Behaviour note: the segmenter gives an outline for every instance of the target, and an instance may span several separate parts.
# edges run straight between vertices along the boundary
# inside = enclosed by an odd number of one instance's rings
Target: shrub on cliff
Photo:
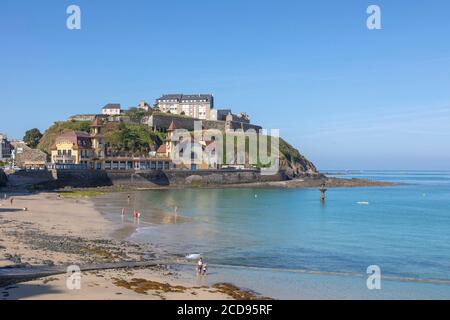
[[[108,144],[108,153],[127,153],[131,155],[146,155],[151,149],[155,149],[162,144],[165,138],[161,133],[152,131],[149,127],[142,125],[130,123],[107,123],[104,128],[103,136],[104,138],[104,142]]]
[[[124,112],[125,115],[129,117],[132,122],[136,123],[140,123],[143,118],[146,117],[151,116],[153,112],[151,109],[148,111],[143,110],[135,107],[132,107]]]

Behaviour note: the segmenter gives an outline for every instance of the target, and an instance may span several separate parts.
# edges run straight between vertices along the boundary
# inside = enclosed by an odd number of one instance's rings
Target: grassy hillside
[[[164,141],[165,137],[162,133],[156,133],[146,126],[132,123],[107,123],[103,129],[104,143],[108,143],[110,152],[116,152],[127,153],[135,155],[147,154],[150,149],[158,146]],[[46,153],[50,154],[50,148],[54,143],[57,136],[62,133],[73,130],[76,131],[90,132],[90,126],[91,122],[75,121],[68,121],[64,122],[57,122],[45,131],[44,135],[39,144],[38,148]]]
[[[148,126],[130,123],[107,123],[104,128],[103,131],[104,142],[108,144],[110,153],[127,153],[131,155],[146,155],[152,149],[156,150],[157,147],[163,143],[165,139],[165,135],[159,132],[153,132]]]

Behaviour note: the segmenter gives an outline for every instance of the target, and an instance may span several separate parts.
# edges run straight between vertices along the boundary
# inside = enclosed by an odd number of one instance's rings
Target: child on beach
[[[207,263],[203,264],[202,271],[202,275],[206,275],[207,271],[208,267],[207,269],[207,264],[205,264]]]

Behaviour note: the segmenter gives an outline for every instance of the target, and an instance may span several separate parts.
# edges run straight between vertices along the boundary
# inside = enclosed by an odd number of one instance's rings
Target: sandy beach
[[[21,268],[48,266],[53,267],[75,265],[100,265],[106,263],[155,261],[159,258],[152,248],[111,237],[117,230],[114,224],[102,216],[100,212],[96,211],[91,201],[87,199],[68,199],[59,197],[57,193],[21,194],[8,194],[8,199],[2,199],[0,203],[0,270],[6,267]],[[82,272],[80,290],[68,289],[66,282],[68,275],[64,273],[20,283],[7,284],[0,282],[0,299],[53,299],[57,300],[66,299],[84,300],[93,299],[209,299],[257,298],[256,296],[229,285],[220,284],[211,286],[198,285],[181,280],[167,265],[159,264],[147,267],[117,269]],[[10,197],[15,198],[11,206]]]

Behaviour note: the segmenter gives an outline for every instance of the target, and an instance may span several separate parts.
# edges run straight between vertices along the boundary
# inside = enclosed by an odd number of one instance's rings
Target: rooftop
[[[205,101],[209,102],[213,100],[213,96],[210,94],[194,94],[190,95],[178,94],[166,94],[157,99],[158,101],[163,100],[175,100],[179,102],[188,101]]]
[[[103,109],[121,109],[121,105],[116,103],[109,103],[102,108]]]
[[[75,145],[77,146],[90,147],[91,145],[91,137],[88,133],[80,131],[68,131],[57,136],[55,143],[55,145],[62,142],[70,142]]]

